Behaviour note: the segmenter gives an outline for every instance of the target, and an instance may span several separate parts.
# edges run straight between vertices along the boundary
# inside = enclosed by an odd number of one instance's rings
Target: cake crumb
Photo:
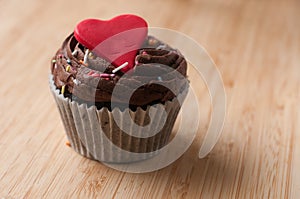
[[[69,143],[68,140],[65,144],[69,147],[71,147],[70,141]]]

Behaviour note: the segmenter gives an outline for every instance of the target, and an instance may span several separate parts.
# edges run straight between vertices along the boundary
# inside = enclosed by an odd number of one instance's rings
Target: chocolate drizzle
[[[183,56],[176,50],[158,40],[152,36],[148,36],[136,57],[136,65],[132,71],[125,75],[120,71],[116,72],[115,77],[99,77],[103,73],[112,74],[112,70],[116,67],[104,59],[90,53],[87,60],[87,67],[82,62],[86,49],[85,47],[78,43],[72,33],[63,43],[62,47],[58,50],[54,58],[57,62],[51,64],[51,71],[54,77],[54,81],[57,88],[60,89],[65,85],[66,91],[65,96],[69,97],[85,103],[110,103],[112,97],[112,93],[117,83],[121,86],[124,93],[120,93],[113,99],[118,103],[126,103],[126,99],[122,98],[123,94],[134,88],[135,85],[139,85],[146,80],[150,82],[136,89],[130,99],[130,105],[135,106],[142,106],[155,103],[163,103],[174,98],[178,94],[188,87],[186,79],[187,63]],[[159,85],[159,82],[163,82],[165,86]],[[161,66],[168,66],[167,68]],[[94,76],[90,74],[96,74]],[[167,88],[172,88],[171,90]]]

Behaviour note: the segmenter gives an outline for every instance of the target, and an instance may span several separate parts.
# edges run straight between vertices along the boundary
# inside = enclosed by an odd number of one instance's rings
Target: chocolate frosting
[[[51,65],[51,72],[53,75],[55,84],[58,89],[65,87],[65,91],[64,95],[85,103],[110,103],[112,98],[113,91],[117,83],[122,89],[121,93],[117,93],[113,98],[116,103],[127,103],[129,99],[124,99],[123,95],[131,89],[148,79],[148,83],[141,86],[135,90],[130,99],[129,104],[135,106],[142,106],[155,103],[163,103],[174,98],[178,94],[187,88],[186,74],[187,70],[187,62],[178,50],[174,49],[153,37],[149,35],[135,57],[136,64],[133,70],[129,71],[126,75],[121,71],[116,72],[113,77],[100,76],[100,74],[113,74],[113,69],[117,68],[104,59],[95,55],[91,52],[87,57],[86,63],[83,63],[85,53],[87,49],[79,43],[72,34],[63,42],[62,47],[58,50]],[[159,84],[163,82],[164,86]]]

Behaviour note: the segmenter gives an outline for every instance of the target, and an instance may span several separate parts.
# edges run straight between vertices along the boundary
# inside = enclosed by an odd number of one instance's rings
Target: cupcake
[[[72,148],[81,155],[98,161],[120,163],[138,161],[149,158],[158,153],[170,140],[170,136],[182,103],[188,91],[187,70],[187,62],[180,52],[154,37],[147,34],[147,23],[140,17],[133,15],[121,15],[108,21],[102,21],[94,19],[87,19],[77,24],[75,31],[67,37],[52,59],[49,80],[50,88],[55,100],[69,141]],[[113,51],[118,51],[117,56]]]

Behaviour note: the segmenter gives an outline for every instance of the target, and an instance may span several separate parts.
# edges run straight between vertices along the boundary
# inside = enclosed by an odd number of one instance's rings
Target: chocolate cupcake
[[[186,79],[187,63],[179,51],[151,36],[146,36],[134,55],[133,66],[126,71],[118,69],[117,65],[110,59],[80,43],[73,33],[65,39],[65,40],[53,58],[51,65],[51,73],[49,78],[50,87],[57,104],[65,129],[67,136],[72,148],[81,155],[99,161],[119,163],[137,161],[148,158],[154,155],[169,142],[171,132],[180,109],[180,105],[188,92],[188,83]]]

